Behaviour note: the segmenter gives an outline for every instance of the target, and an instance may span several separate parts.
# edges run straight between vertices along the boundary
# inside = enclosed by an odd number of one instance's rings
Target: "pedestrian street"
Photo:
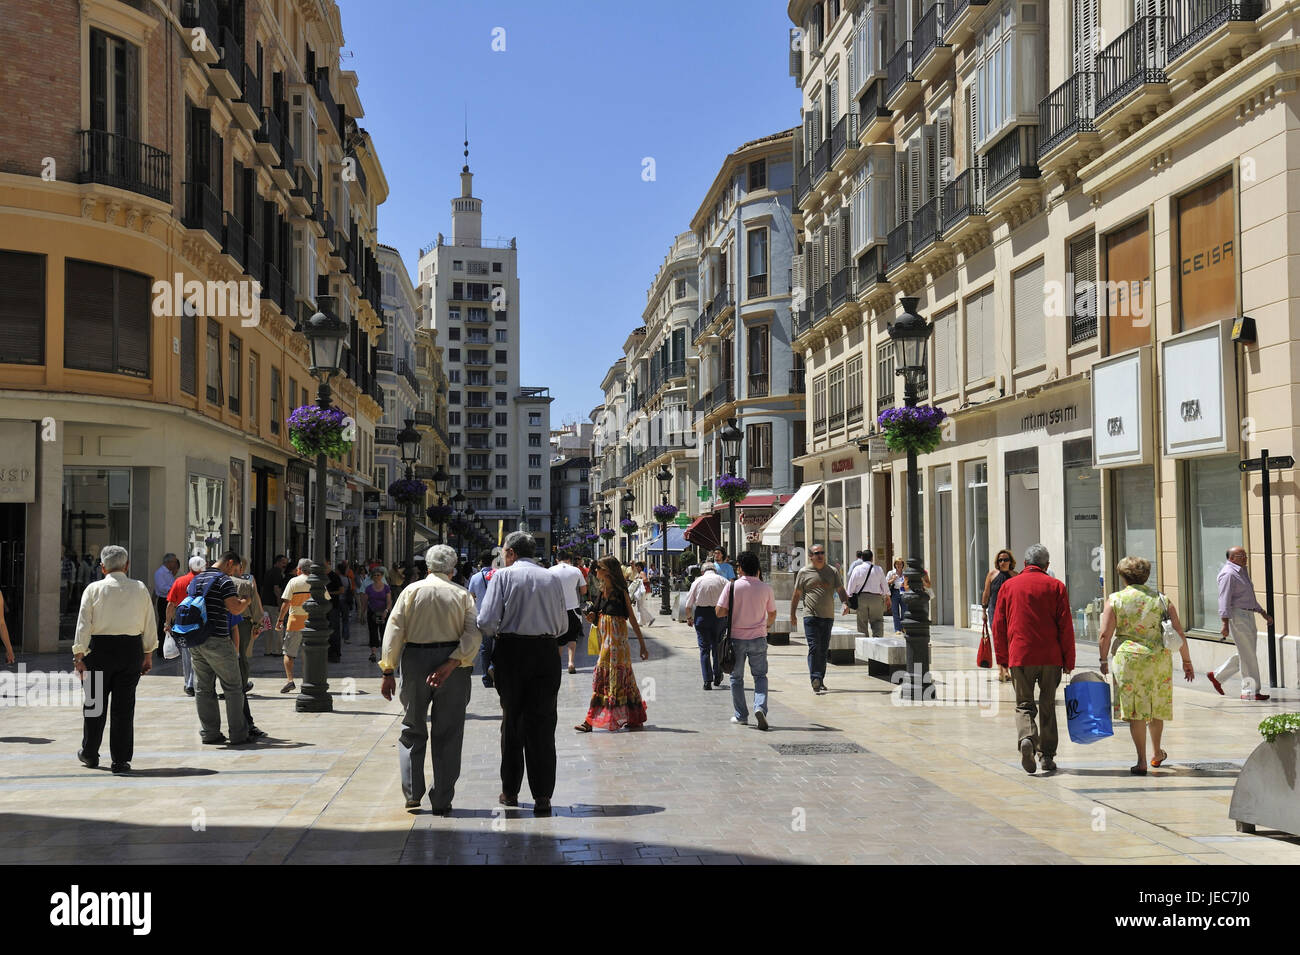
[[[0,718],[0,863],[607,863],[644,864],[777,863],[1066,863],[1219,864],[1300,862],[1300,839],[1274,833],[1238,834],[1226,812],[1237,770],[1259,739],[1255,726],[1265,715],[1295,708],[1295,700],[1250,705],[1203,690],[1178,687],[1166,734],[1167,766],[1143,778],[1130,777],[1131,746],[1122,723],[1114,737],[1086,748],[1069,743],[1059,696],[1062,743],[1054,776],[1028,776],[1018,762],[1011,686],[992,679],[982,705],[905,707],[891,702],[894,687],[859,667],[831,666],[823,696],[809,690],[803,637],[770,649],[770,732],[732,724],[727,688],[702,691],[694,632],[660,617],[646,632],[652,659],[634,664],[650,716],[644,732],[576,734],[589,700],[592,659],[582,654],[577,675],[563,674],[557,734],[559,771],[552,818],[534,818],[526,784],[517,810],[499,807],[499,704],[475,675],[452,817],[404,811],[395,750],[401,707],[379,696],[379,677],[355,626],[341,665],[331,666],[332,714],[297,714],[292,695],[280,695],[280,659],[255,654],[251,711],[269,739],[241,749],[200,745],[194,701],[183,695],[178,661],[162,661],[140,684],[133,772],[127,777],[81,767],[75,756],[82,726],[79,706],[4,706]],[[934,669],[945,674],[974,666],[975,636],[939,627],[934,634]],[[67,659],[50,656],[26,659],[27,670],[66,668]],[[1096,666],[1095,651],[1080,647],[1080,669]]]

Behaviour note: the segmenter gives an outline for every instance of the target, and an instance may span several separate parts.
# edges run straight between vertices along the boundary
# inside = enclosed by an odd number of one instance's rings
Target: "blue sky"
[[[743,142],[798,125],[799,91],[787,72],[785,0],[673,0],[645,3],[626,0],[340,0],[347,56],[342,67],[358,72],[365,127],[373,136],[391,191],[379,212],[379,240],[399,250],[414,278],[419,248],[450,229],[450,199],[459,192],[464,116],[467,108],[475,194],[484,201],[483,237],[518,237],[522,324],[522,385],[551,387],[553,428],[568,420],[583,420],[602,399],[599,382],[646,305],[646,290],[676,234],[685,230],[725,156]],[[642,180],[642,159],[655,158],[655,181]],[[504,52],[491,49],[497,27],[504,28]]]

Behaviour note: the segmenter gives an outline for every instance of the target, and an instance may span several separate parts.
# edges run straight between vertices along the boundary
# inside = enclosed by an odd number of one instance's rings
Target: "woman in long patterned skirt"
[[[588,621],[598,626],[601,643],[601,651],[594,672],[592,697],[586,719],[574,728],[580,732],[591,732],[595,726],[615,731],[625,726],[631,729],[640,729],[647,720],[646,708],[634,676],[627,632],[630,623],[640,644],[640,660],[645,661],[649,656],[640,627],[631,608],[631,601],[621,565],[615,557],[609,556],[599,560],[595,566],[596,574],[602,593],[595,603],[595,611],[587,616]]]

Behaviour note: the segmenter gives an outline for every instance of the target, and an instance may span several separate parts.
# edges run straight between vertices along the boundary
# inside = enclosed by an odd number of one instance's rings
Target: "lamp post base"
[[[906,644],[906,669],[900,683],[899,698],[916,702],[933,698],[933,680],[930,670],[930,624],[928,613],[930,596],[924,589],[920,567],[910,567],[906,575],[909,589],[904,596],[905,613],[901,620]]]
[[[304,607],[308,614],[307,626],[303,630],[303,649],[304,671],[302,688],[295,700],[295,711],[300,712],[329,712],[333,711],[332,700],[328,692],[327,663],[328,646],[332,631],[329,622],[326,597],[326,581],[322,564],[316,563],[311,566],[309,581],[311,596]]]

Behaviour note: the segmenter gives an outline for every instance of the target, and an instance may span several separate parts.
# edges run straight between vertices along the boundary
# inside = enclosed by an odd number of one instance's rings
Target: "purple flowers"
[[[728,503],[741,501],[748,495],[750,487],[747,481],[742,478],[730,475],[723,475],[714,480],[714,488],[721,500]]]
[[[877,422],[884,434],[888,446],[891,450],[924,454],[935,450],[942,441],[942,423],[948,417],[942,409],[928,405],[922,405],[912,408],[889,408],[880,413]]]
[[[306,457],[314,457],[321,453],[333,458],[341,458],[352,448],[352,442],[347,434],[348,418],[341,409],[333,408],[323,409],[316,405],[304,405],[294,410],[287,420],[291,443],[300,454]]]
[[[428,507],[425,512],[432,524],[443,524],[450,520],[454,512],[453,508],[449,505],[445,504],[435,504]]]
[[[605,527],[600,529],[599,536],[603,539],[607,541],[612,539],[616,536],[616,532],[611,528]]]
[[[392,482],[388,487],[388,494],[394,498],[398,503],[404,504],[408,502],[422,502],[428,487],[423,480],[415,479],[399,479]]]
[[[628,518],[620,521],[620,527],[625,534],[634,534],[639,528],[639,524],[634,520]]]
[[[675,505],[669,504],[658,504],[653,509],[653,513],[657,522],[664,523],[670,522],[674,520],[680,510]]]

